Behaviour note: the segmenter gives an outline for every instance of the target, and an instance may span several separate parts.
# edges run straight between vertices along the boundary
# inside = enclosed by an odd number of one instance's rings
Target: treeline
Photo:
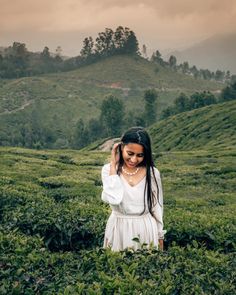
[[[49,126],[49,124],[45,121],[43,119],[40,113],[41,106],[39,100],[35,105],[32,113],[23,118],[19,117],[15,118],[15,121],[10,124],[15,126],[6,131],[0,130],[0,145],[5,146],[19,146],[38,149],[45,148],[77,148],[79,149],[99,139],[110,137],[115,137],[120,136],[123,131],[127,128],[136,125],[148,126],[156,121],[156,110],[157,92],[153,89],[145,91],[144,95],[142,111],[126,112],[124,101],[112,95],[107,96],[103,101],[100,108],[100,116],[85,122],[84,120],[79,119],[71,129],[63,132],[57,124]],[[54,122],[58,122],[56,117]]]
[[[25,76],[32,76],[40,74],[73,70],[77,68],[97,61],[106,57],[121,54],[131,54],[138,55],[139,51],[138,42],[134,32],[126,27],[119,26],[114,32],[112,29],[106,28],[104,32],[100,32],[95,40],[91,37],[86,37],[83,42],[83,46],[79,56],[64,59],[62,53],[62,49],[59,45],[56,49],[56,53],[52,54],[46,45],[41,53],[32,53],[27,50],[26,44],[18,42],[14,42],[12,45],[0,52],[0,78],[17,78]]]
[[[209,91],[197,92],[193,94],[189,97],[186,94],[182,93],[174,100],[174,105],[170,106],[163,110],[161,114],[161,118],[164,119],[173,115],[183,112],[188,111],[199,108],[209,105],[228,101],[236,99],[236,82],[235,82],[230,85],[226,87],[222,90],[220,95],[218,99],[210,92]]]
[[[46,73],[68,71],[76,69],[82,66],[90,64],[107,57],[122,54],[141,55],[139,48],[139,43],[135,34],[133,31],[126,27],[118,26],[114,31],[108,27],[103,32],[99,32],[97,37],[93,39],[90,35],[84,39],[82,48],[78,56],[70,58],[63,58],[62,49],[59,45],[53,54],[46,45],[42,51],[43,52],[34,53],[27,50],[26,44],[18,42],[14,42],[13,45],[6,48],[0,52],[0,78],[17,78],[25,76],[32,76]],[[187,75],[207,80],[215,80],[221,82],[232,82],[236,81],[236,75],[231,75],[229,71],[224,71],[218,70],[214,72],[207,69],[199,69],[194,65],[191,67],[187,61],[179,64],[177,62],[177,58],[172,54],[167,62],[164,60],[159,50],[156,50],[152,55],[150,61],[156,64]],[[147,59],[146,46],[143,44],[142,56]]]
[[[65,69],[66,65],[66,61],[63,61],[61,54],[61,48],[58,46],[54,55],[51,54],[48,47],[45,47],[41,53],[35,53],[29,52],[24,43],[14,42],[12,46],[10,46],[3,51],[0,55],[0,78],[6,78],[10,79],[13,78],[17,78],[27,76],[32,76],[40,74],[60,71]]]
[[[93,62],[101,58],[115,55],[126,54],[132,54],[139,55],[139,48],[138,41],[134,32],[126,27],[119,26],[114,32],[111,28],[106,28],[104,32],[98,33],[98,37],[94,41],[92,37],[86,37],[83,42],[83,47],[80,53],[82,59],[86,62]]]
[[[189,64],[186,60],[185,62],[178,64],[177,62],[177,58],[173,55],[170,56],[168,61],[165,61],[162,57],[161,53],[158,50],[152,54],[150,61],[163,67],[168,68],[176,72],[182,73],[184,74],[193,76],[194,78],[198,78],[206,80],[215,80],[219,82],[227,82],[232,83],[236,81],[236,75],[231,75],[230,71],[226,71],[216,70],[215,72],[208,69],[198,69],[195,65],[191,66]]]

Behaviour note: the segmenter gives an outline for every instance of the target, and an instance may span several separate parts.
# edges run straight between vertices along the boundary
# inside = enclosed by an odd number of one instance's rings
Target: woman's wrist
[[[110,163],[110,175],[114,175],[117,174],[116,165],[116,163],[112,161]]]
[[[113,169],[116,169],[116,162],[115,161],[111,161],[110,163],[110,167]]]

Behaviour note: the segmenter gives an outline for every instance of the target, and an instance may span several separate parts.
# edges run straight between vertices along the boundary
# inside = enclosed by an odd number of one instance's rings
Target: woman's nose
[[[131,159],[131,161],[135,163],[137,160],[136,156],[132,156]]]

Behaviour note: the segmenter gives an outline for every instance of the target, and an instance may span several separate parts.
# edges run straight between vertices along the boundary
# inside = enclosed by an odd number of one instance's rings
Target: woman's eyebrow
[[[132,153],[135,154],[133,151],[127,150],[128,153]],[[137,155],[143,155],[144,153],[142,151],[141,153],[137,153]]]

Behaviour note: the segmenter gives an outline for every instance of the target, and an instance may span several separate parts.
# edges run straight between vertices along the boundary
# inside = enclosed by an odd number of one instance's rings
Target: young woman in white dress
[[[102,199],[105,202],[110,204],[112,211],[106,226],[104,240],[104,247],[110,247],[114,251],[119,251],[130,247],[136,250],[144,243],[149,246],[152,245],[158,247],[163,251],[163,239],[166,232],[163,228],[163,195],[160,174],[153,161],[150,138],[147,132],[141,127],[132,127],[121,137],[121,142],[114,145],[111,154],[111,159],[110,163],[104,165],[102,169],[102,180],[103,184]]]

